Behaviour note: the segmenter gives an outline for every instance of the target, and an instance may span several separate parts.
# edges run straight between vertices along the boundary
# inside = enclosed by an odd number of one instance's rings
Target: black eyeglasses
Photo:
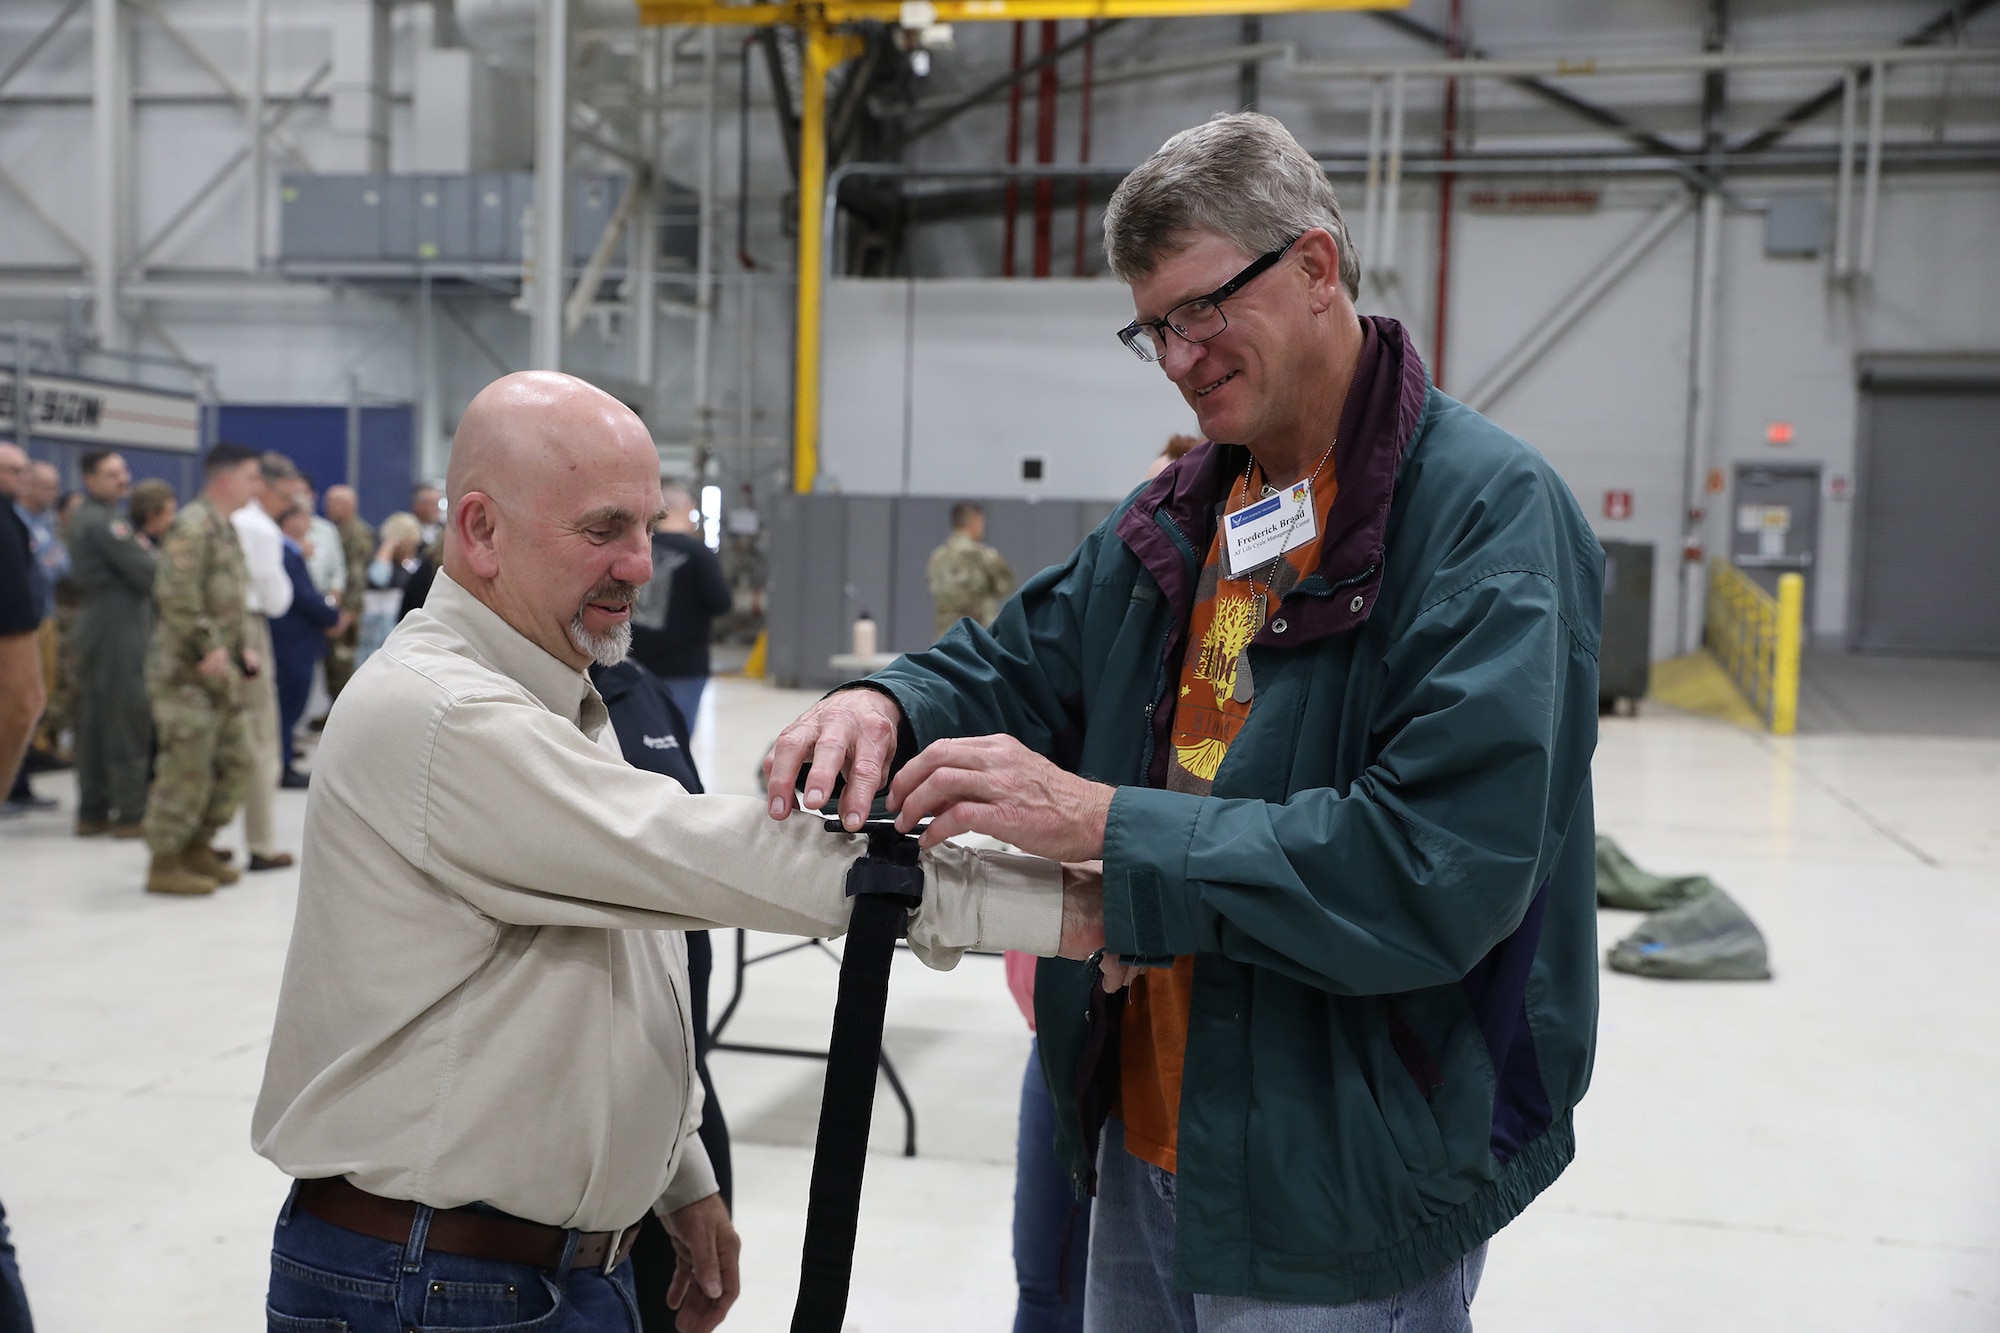
[[[1221,286],[1206,294],[1186,301],[1169,310],[1162,319],[1151,321],[1135,321],[1119,331],[1118,337],[1141,361],[1156,362],[1163,358],[1166,348],[1165,333],[1170,329],[1188,343],[1205,342],[1220,334],[1228,326],[1220,304],[1279,261],[1299,238],[1295,236],[1283,246],[1258,258]]]

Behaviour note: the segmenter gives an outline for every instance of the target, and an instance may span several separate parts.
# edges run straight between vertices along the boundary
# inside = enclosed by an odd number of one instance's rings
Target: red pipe
[[[1445,364],[1452,219],[1455,173],[1445,172],[1440,175],[1438,250],[1435,286],[1434,339],[1431,369],[1433,383],[1442,389],[1445,383]],[[1448,162],[1455,159],[1458,85],[1455,78],[1445,82],[1442,139],[1442,157]],[[1448,55],[1456,59],[1462,52],[1461,34],[1462,0],[1451,0],[1448,33]]]
[[[1058,76],[1053,56],[1058,44],[1059,21],[1042,20],[1039,55],[1046,61],[1039,74],[1037,113],[1037,163],[1045,165],[1054,162],[1058,97]],[[1054,180],[1044,177],[1035,182],[1033,274],[1038,278],[1050,276],[1054,195]]]
[[[1015,277],[1016,226],[1019,197],[1019,180],[1010,178],[1005,185],[1003,235],[1002,276]],[[1006,159],[1009,167],[1019,163],[1021,108],[1021,83],[1018,77],[1010,85],[1006,145]],[[1024,57],[1024,23],[1018,20],[1014,25],[1012,52],[1012,71],[1018,76]]]
[[[1094,37],[1095,21],[1087,21],[1088,38],[1083,49],[1083,65],[1080,108],[1079,164],[1088,164],[1090,160],[1094,66]],[[1086,219],[1089,189],[1087,180],[1079,178],[1077,185],[1077,211],[1074,253],[1074,277],[1085,277],[1086,233]]]

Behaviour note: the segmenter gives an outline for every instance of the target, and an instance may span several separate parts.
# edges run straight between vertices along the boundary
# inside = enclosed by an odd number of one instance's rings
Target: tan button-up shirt
[[[257,1150],[295,1178],[343,1175],[372,1193],[448,1208],[476,1201],[549,1225],[608,1231],[629,1225],[651,1206],[667,1212],[715,1191],[714,1175],[693,1131],[699,1119],[682,929],[732,925],[816,937],[846,929],[845,875],[862,843],[825,832],[816,818],[771,823],[759,798],[690,795],[668,778],[626,764],[588,676],[551,657],[441,573],[423,609],[410,615],[346,687],[324,733],[308,803],[296,921],[252,1136]],[[925,856],[926,899],[908,928],[911,947],[930,966],[949,968],[967,947],[1053,952],[1061,931],[1060,868],[1033,858],[947,846]]]

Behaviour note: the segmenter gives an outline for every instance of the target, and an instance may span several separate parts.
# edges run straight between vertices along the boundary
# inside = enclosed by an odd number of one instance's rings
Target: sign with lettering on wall
[[[189,395],[70,377],[30,373],[27,380],[26,435],[37,438],[96,445],[139,447],[194,453],[202,446],[200,402]],[[12,371],[0,371],[0,432],[16,435],[16,379]]]
[[[1604,517],[1608,520],[1626,520],[1632,517],[1634,505],[1633,493],[1629,490],[1612,489],[1605,492],[1604,505]]]

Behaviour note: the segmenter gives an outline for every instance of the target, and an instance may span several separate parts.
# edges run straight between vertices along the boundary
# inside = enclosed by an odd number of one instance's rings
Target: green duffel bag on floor
[[[1638,868],[1612,838],[1600,834],[1596,839],[1596,882],[1599,907],[1651,912],[1687,904],[1718,890],[1706,875],[1670,876],[1655,875]]]
[[[1612,969],[1640,976],[1671,979],[1770,980],[1767,944],[1755,923],[1731,897],[1711,884],[1708,892],[1683,905],[1652,913],[1634,931],[1610,950],[1608,960]]]

